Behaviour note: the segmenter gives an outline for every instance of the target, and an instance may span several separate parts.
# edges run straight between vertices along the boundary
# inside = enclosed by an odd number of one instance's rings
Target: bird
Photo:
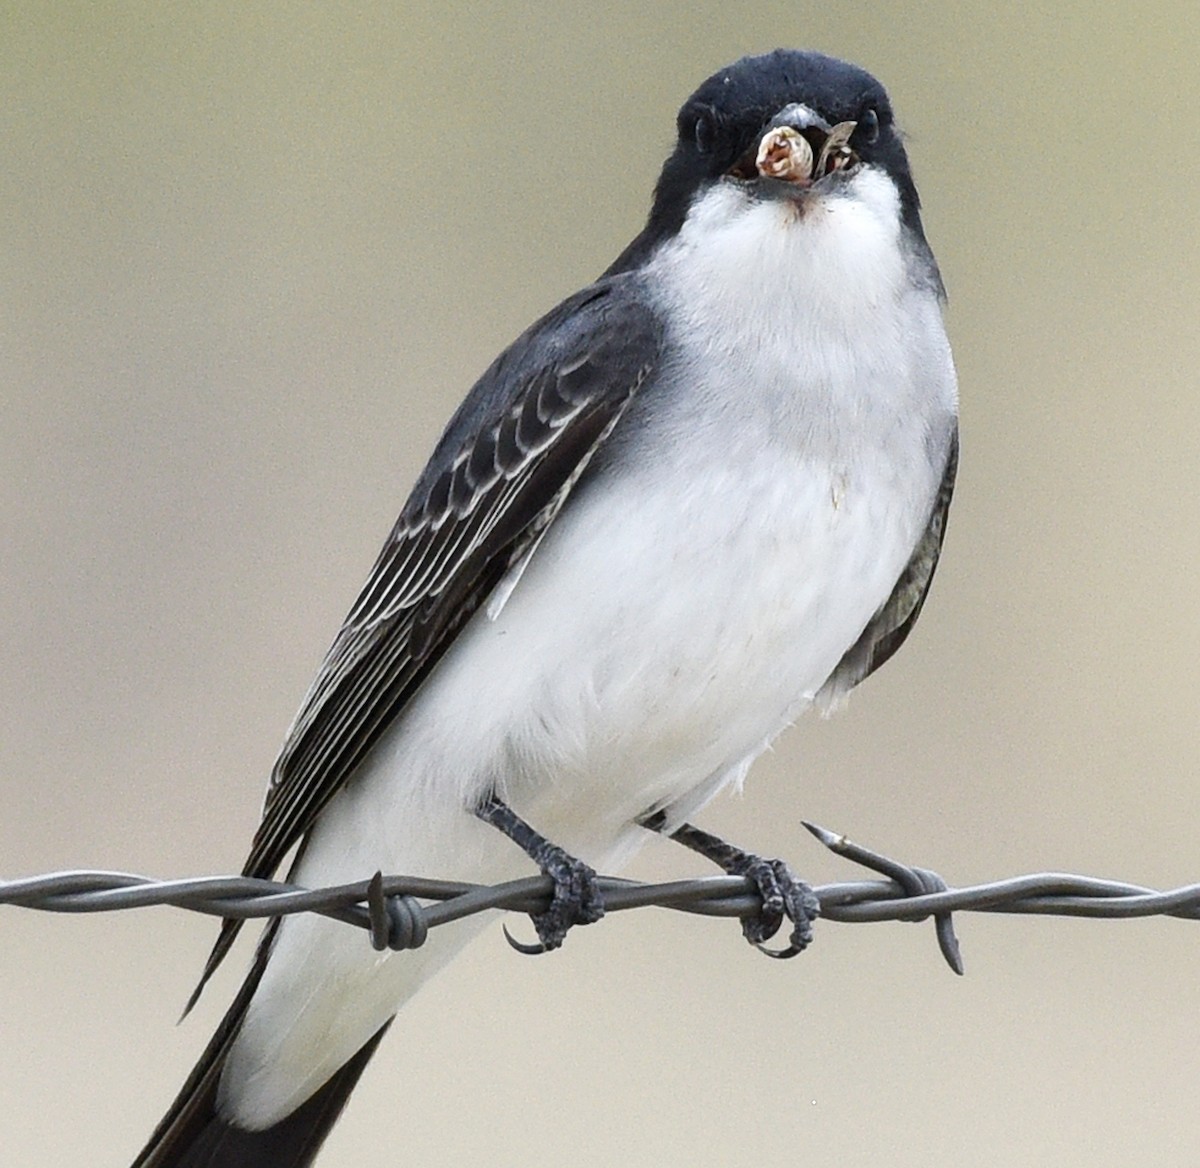
[[[887,91],[867,70],[818,52],[783,49],[741,58],[707,78],[683,104],[643,229],[600,276],[542,316],[494,360],[452,415],[304,699],[276,761],[244,874],[268,878],[291,856],[289,881],[311,887],[360,881],[377,871],[436,875],[485,885],[542,870],[554,891],[533,922],[543,951],[604,914],[595,871],[620,867],[654,832],[676,840],[761,889],[763,911],[742,921],[747,938],[760,946],[789,922],[788,957],[806,946],[819,905],[787,865],[728,843],[691,822],[720,790],[741,784],[752,761],[806,710],[830,711],[898,649],[919,617],[941,550],[958,459],[957,380],[944,324],[945,287],[922,225],[919,196]],[[418,950],[377,953],[346,925],[307,913],[272,921],[262,933],[245,984],[134,1168],[296,1168],[311,1164],[399,1007],[481,929],[482,916],[439,927]],[[239,925],[225,921],[199,988],[226,954]]]

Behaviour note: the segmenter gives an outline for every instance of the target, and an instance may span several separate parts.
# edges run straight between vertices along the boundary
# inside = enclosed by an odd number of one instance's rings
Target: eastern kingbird
[[[765,910],[743,928],[759,944],[790,918],[789,955],[805,945],[816,902],[780,861],[759,860],[687,822],[811,705],[828,710],[897,649],[917,619],[938,559],[957,461],[956,380],[942,318],[943,284],[920,222],[918,196],[885,89],[861,68],[815,53],[780,50],[741,60],[708,78],[682,107],[646,226],[600,278],[543,316],[494,361],[450,420],[286,736],[244,872],[269,877],[298,844],[289,880],[311,887],[363,880],[377,870],[493,883],[527,873],[531,859],[555,881],[554,902],[534,920],[543,949],[604,912],[591,868],[619,865],[653,829],[760,884]],[[271,923],[233,1006],[136,1166],[308,1166],[400,1005],[479,930],[481,917],[438,928],[421,949],[378,955],[356,929],[310,914]],[[204,976],[225,956],[238,924],[226,921]]]

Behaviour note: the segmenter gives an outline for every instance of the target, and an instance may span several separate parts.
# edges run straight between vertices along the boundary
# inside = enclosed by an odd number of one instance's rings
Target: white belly
[[[720,778],[734,776],[808,703],[887,595],[905,564],[928,513],[928,500],[892,490],[872,468],[805,465],[779,446],[759,450],[754,460],[740,460],[737,483],[704,448],[686,452],[683,467],[654,465],[593,492],[536,554],[513,597],[495,622],[478,621],[470,642],[449,666],[434,702],[442,720],[451,702],[460,706],[464,736],[485,710],[499,713],[488,757],[504,759],[491,774],[476,774],[478,783],[500,780],[515,806],[589,859],[605,860],[633,819],[652,809],[677,806],[689,814]]]

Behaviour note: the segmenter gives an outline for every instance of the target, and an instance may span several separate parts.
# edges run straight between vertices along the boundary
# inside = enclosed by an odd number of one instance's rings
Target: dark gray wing
[[[958,457],[958,436],[956,428],[952,436],[942,480],[926,529],[888,599],[868,624],[854,645],[844,656],[818,695],[818,701],[827,704],[835,702],[882,665],[895,653],[911,631],[921,611],[939,559],[956,476]]]
[[[243,871],[252,877],[269,877],[348,777],[498,582],[553,519],[579,477],[655,364],[661,339],[661,321],[636,293],[634,276],[606,278],[564,302],[519,338],[482,376],[451,421],[404,508],[348,618],[326,656],[290,730],[273,771],[262,820]],[[200,988],[230,947],[239,923],[226,921],[206,968]]]

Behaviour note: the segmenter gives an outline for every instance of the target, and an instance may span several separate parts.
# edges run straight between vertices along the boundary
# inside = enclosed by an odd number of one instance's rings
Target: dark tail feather
[[[195,1006],[209,980],[230,950],[244,922],[238,919],[223,919],[217,939],[205,965],[198,983],[194,989],[184,1008],[182,1017],[186,1017]]]
[[[305,1168],[312,1163],[382,1037],[390,1025],[390,1019],[332,1078],[291,1114],[273,1126],[261,1131],[246,1131],[220,1118],[216,1111],[217,1089],[225,1060],[265,967],[277,922],[269,926],[260,943],[252,969],[209,1044],[172,1105],[131,1168]]]

